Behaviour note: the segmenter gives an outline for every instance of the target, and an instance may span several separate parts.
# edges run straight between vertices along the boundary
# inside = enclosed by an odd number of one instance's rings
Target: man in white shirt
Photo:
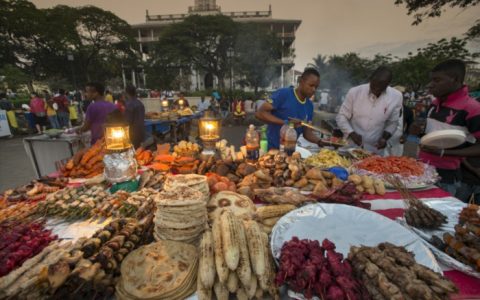
[[[209,100],[205,100],[205,97],[203,96],[201,96],[201,99],[199,104],[198,105],[198,111],[203,111],[208,110],[210,106],[210,102]]]
[[[403,97],[401,93],[393,88],[389,87],[392,77],[392,73],[387,67],[378,67],[370,77],[370,82],[350,89],[346,96],[344,101],[336,118],[337,124],[344,134],[350,141],[366,150],[382,155],[389,139],[396,131],[398,126]]]

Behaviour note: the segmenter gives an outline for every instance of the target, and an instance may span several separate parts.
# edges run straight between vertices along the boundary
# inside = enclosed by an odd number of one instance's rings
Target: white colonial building
[[[204,15],[211,15],[220,14],[230,17],[236,22],[245,22],[262,24],[274,32],[281,38],[283,47],[283,53],[280,63],[280,72],[277,79],[272,82],[272,89],[295,84],[294,59],[295,35],[297,30],[301,23],[301,20],[277,19],[273,18],[271,6],[268,11],[251,11],[223,12],[220,6],[216,6],[216,0],[195,0],[194,6],[189,7],[187,13],[179,14],[150,15],[147,9],[146,20],[144,23],[132,25],[137,34],[136,38],[139,43],[140,50],[145,60],[148,58],[149,48],[151,43],[158,41],[159,36],[166,26],[182,21],[187,17],[193,14]],[[191,81],[191,90],[201,90],[209,88],[215,88],[217,84],[217,80],[212,75],[193,70]],[[149,79],[143,76],[144,81]],[[230,84],[227,79],[226,85]],[[135,73],[131,76],[137,77]]]

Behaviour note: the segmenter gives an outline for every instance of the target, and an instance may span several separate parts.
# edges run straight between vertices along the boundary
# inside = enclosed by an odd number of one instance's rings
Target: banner
[[[4,110],[0,110],[0,137],[9,136],[11,135],[11,133],[7,117],[6,111]]]

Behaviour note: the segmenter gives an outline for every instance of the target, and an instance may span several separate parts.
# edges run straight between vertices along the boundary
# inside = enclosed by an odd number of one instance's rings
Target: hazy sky
[[[300,70],[318,54],[328,55],[335,54],[341,54],[353,51],[365,56],[370,56],[376,53],[391,53],[402,56],[411,51],[442,38],[462,35],[474,22],[480,15],[480,6],[464,10],[450,9],[439,18],[427,20],[418,26],[411,26],[412,17],[406,15],[406,8],[394,6],[394,0],[239,0],[217,0],[217,5],[221,6],[222,11],[268,10],[268,5],[272,4],[273,18],[286,18],[302,20],[302,25],[298,28],[296,43],[296,69]],[[159,14],[185,13],[195,0],[39,0],[31,1],[40,8],[50,7],[59,4],[63,4],[72,6],[95,5],[113,12],[131,24],[141,23],[145,21],[145,11],[149,10],[150,15]]]

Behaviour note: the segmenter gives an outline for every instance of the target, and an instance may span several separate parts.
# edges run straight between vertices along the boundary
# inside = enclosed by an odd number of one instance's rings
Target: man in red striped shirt
[[[463,61],[455,59],[451,59],[443,62],[434,67],[431,73],[431,80],[428,87],[432,95],[436,97],[427,112],[427,122],[425,133],[446,129],[458,129],[464,131],[467,135],[467,142],[460,146],[453,149],[434,149],[426,147],[421,147],[419,158],[423,161],[436,167],[441,179],[439,186],[454,195],[460,184],[461,178],[460,166],[463,158],[468,157],[480,157],[480,103],[469,97],[468,89],[464,82],[466,67]]]

